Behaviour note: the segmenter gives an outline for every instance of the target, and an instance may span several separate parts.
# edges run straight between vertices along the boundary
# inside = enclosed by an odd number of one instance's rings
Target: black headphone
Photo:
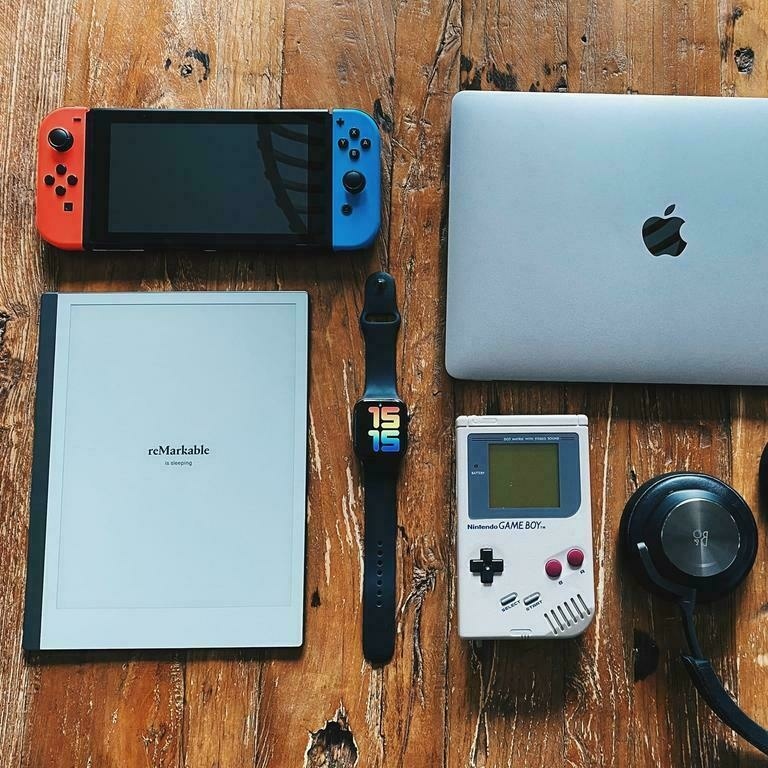
[[[730,593],[743,581],[752,568],[757,552],[757,527],[752,512],[742,497],[727,484],[709,475],[685,472],[675,472],[653,478],[638,488],[628,501],[621,520],[620,539],[629,567],[644,586],[652,592],[677,603],[680,609],[690,655],[683,655],[682,659],[695,686],[708,705],[722,721],[763,753],[768,755],[768,731],[749,718],[730,697],[709,661],[704,656],[696,634],[693,616],[696,603],[713,601]]]

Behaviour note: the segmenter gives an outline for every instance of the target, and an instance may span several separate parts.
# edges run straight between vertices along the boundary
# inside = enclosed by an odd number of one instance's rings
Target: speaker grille
[[[558,635],[564,632],[568,629],[586,620],[591,613],[586,603],[580,594],[576,594],[575,596],[561,603],[554,608],[546,612],[545,616],[551,628],[554,635]]]

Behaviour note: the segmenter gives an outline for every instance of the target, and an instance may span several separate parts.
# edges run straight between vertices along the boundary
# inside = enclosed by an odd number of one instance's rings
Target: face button
[[[579,568],[583,564],[584,558],[584,554],[582,550],[578,548],[573,548],[567,552],[567,561],[569,565],[573,568]]]
[[[481,584],[492,585],[494,576],[503,572],[503,559],[493,559],[493,552],[492,548],[482,548],[480,551],[480,558],[470,560],[470,569],[471,573],[480,575]]]
[[[62,164],[57,164],[55,170],[58,175],[62,175],[66,174],[67,170],[67,169],[66,165]]]
[[[73,146],[74,138],[70,132],[63,128],[53,128],[48,135],[48,141],[51,147],[58,151],[63,152],[68,150]]]
[[[50,174],[47,174],[44,178],[44,182],[46,186],[51,186],[54,184],[55,180],[54,176]]]
[[[354,161],[359,159],[360,154],[359,150],[355,149],[351,149],[349,153],[349,155],[350,159]]]
[[[338,147],[343,150],[347,149],[347,148],[349,144],[348,140],[345,138],[340,138],[338,141]]]
[[[67,184],[70,186],[75,186],[78,182],[78,177],[73,174],[70,174],[67,178]]]
[[[358,139],[360,135],[360,131],[358,128],[354,127],[350,129],[349,134],[350,138],[354,139]]]
[[[344,204],[341,208],[341,211],[343,215],[350,215],[352,212],[352,206],[348,204]]]
[[[371,140],[368,138],[363,138],[360,143],[360,145],[363,150],[367,150],[370,149],[371,145]]]
[[[345,189],[352,194],[358,194],[365,188],[366,182],[365,176],[361,173],[357,171],[347,171],[342,178],[342,182]]]
[[[57,196],[61,196],[65,195],[66,191],[65,187],[58,185],[60,186],[56,186],[55,191],[55,192]]]
[[[559,560],[555,559],[551,559],[546,562],[545,567],[545,571],[548,577],[554,579],[559,578],[562,572],[562,565]]]

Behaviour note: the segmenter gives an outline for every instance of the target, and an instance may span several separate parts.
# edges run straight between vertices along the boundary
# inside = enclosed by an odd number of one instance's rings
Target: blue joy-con
[[[332,111],[332,235],[333,250],[347,250],[363,248],[371,244],[379,232],[381,219],[381,144],[379,130],[371,116],[359,110],[351,109],[338,109]]]

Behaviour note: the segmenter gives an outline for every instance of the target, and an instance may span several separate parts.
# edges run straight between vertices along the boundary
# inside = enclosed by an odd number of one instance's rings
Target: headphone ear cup
[[[699,602],[716,599],[730,592],[743,581],[753,565],[757,550],[757,528],[751,510],[739,494],[731,487],[714,477],[700,473],[675,472],[656,477],[641,485],[629,499],[623,512],[620,529],[620,541],[627,565],[645,588],[668,599],[677,599],[680,593],[672,590],[695,590]],[[646,565],[640,555],[639,544],[644,544],[653,566]]]

